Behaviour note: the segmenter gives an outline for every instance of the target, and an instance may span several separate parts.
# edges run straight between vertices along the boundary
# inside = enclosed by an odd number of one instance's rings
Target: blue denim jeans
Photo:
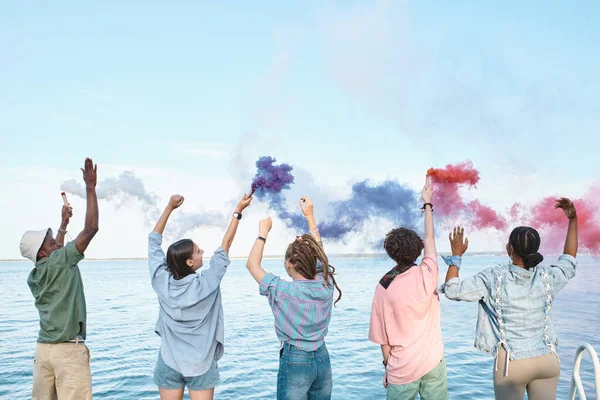
[[[277,384],[277,400],[330,400],[333,385],[331,367],[328,351],[324,343],[317,351],[305,351],[284,342],[284,346],[281,353]]]

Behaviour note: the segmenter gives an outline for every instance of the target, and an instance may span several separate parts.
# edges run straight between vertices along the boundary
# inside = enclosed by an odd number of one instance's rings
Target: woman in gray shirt
[[[244,209],[250,204],[252,197],[245,195],[238,203],[221,245],[215,252],[210,261],[210,268],[196,273],[203,265],[203,250],[190,239],[182,239],[172,244],[165,255],[161,247],[163,231],[171,212],[180,206],[185,199],[179,195],[173,195],[153,231],[149,234],[148,251],[148,259],[152,286],[157,294],[160,306],[155,331],[161,338],[161,346],[154,374],[154,382],[159,388],[161,400],[179,400],[183,398],[185,386],[187,385],[191,400],[206,400],[214,398],[214,387],[220,382],[217,361],[223,356],[224,330],[223,313],[220,289],[220,283],[230,263],[228,253]]]

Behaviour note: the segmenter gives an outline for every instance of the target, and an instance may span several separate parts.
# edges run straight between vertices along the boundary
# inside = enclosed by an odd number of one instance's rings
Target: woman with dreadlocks
[[[505,400],[523,399],[526,389],[530,400],[555,400],[560,372],[559,360],[556,348],[558,341],[551,315],[552,298],[575,276],[576,256],[578,245],[577,220],[576,210],[570,199],[562,198],[556,201],[555,208],[562,209],[569,221],[564,250],[557,263],[549,266],[538,266],[544,258],[538,251],[540,247],[540,235],[534,228],[521,226],[516,228],[510,234],[506,248],[511,261],[508,265],[492,267],[462,281],[458,279],[461,257],[468,248],[468,240],[464,239],[464,228],[455,228],[450,235],[452,256],[444,258],[449,267],[444,288],[446,297],[452,300],[479,301],[479,308],[475,347],[495,357],[494,378],[495,398]]]
[[[259,232],[247,262],[247,268],[259,285],[260,294],[267,297],[275,318],[275,332],[282,343],[277,383],[277,399],[302,399],[321,400],[330,399],[333,383],[329,356],[324,340],[327,333],[332,311],[334,288],[338,290],[338,296],[335,302],[339,301],[342,295],[334,276],[335,269],[329,263],[323,248],[313,211],[313,204],[307,196],[299,200],[302,211],[307,220],[310,234],[299,236],[287,246],[284,264],[287,273],[292,279],[291,283],[265,271],[261,265],[264,249],[268,234],[272,226],[271,218],[262,219],[259,224]]]

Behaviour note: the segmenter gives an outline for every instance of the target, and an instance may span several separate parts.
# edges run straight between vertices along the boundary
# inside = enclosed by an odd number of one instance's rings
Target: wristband
[[[454,266],[460,269],[462,260],[462,256],[453,255],[451,256],[441,256],[442,258],[448,266]]]
[[[67,231],[62,229],[58,229],[58,233],[60,233],[64,235],[68,234],[67,233]]]
[[[237,212],[234,212],[233,215],[233,217],[238,218],[236,219],[241,220],[242,216],[242,214]]]
[[[433,204],[431,203],[424,203],[423,207],[421,207],[421,210],[424,212],[426,210],[426,206],[428,206],[428,204],[431,208],[432,213],[433,211]]]
[[[263,236],[259,236],[258,235],[257,240],[261,240],[266,243],[266,238],[262,237]]]

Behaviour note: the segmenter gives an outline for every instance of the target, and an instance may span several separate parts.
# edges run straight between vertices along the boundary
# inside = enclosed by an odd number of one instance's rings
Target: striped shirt
[[[334,288],[332,284],[326,285],[322,274],[318,274],[314,280],[302,280],[286,281],[268,272],[260,282],[259,288],[260,294],[267,297],[274,315],[276,334],[280,341],[288,343],[306,351],[315,351],[323,345],[330,321],[332,309]]]

